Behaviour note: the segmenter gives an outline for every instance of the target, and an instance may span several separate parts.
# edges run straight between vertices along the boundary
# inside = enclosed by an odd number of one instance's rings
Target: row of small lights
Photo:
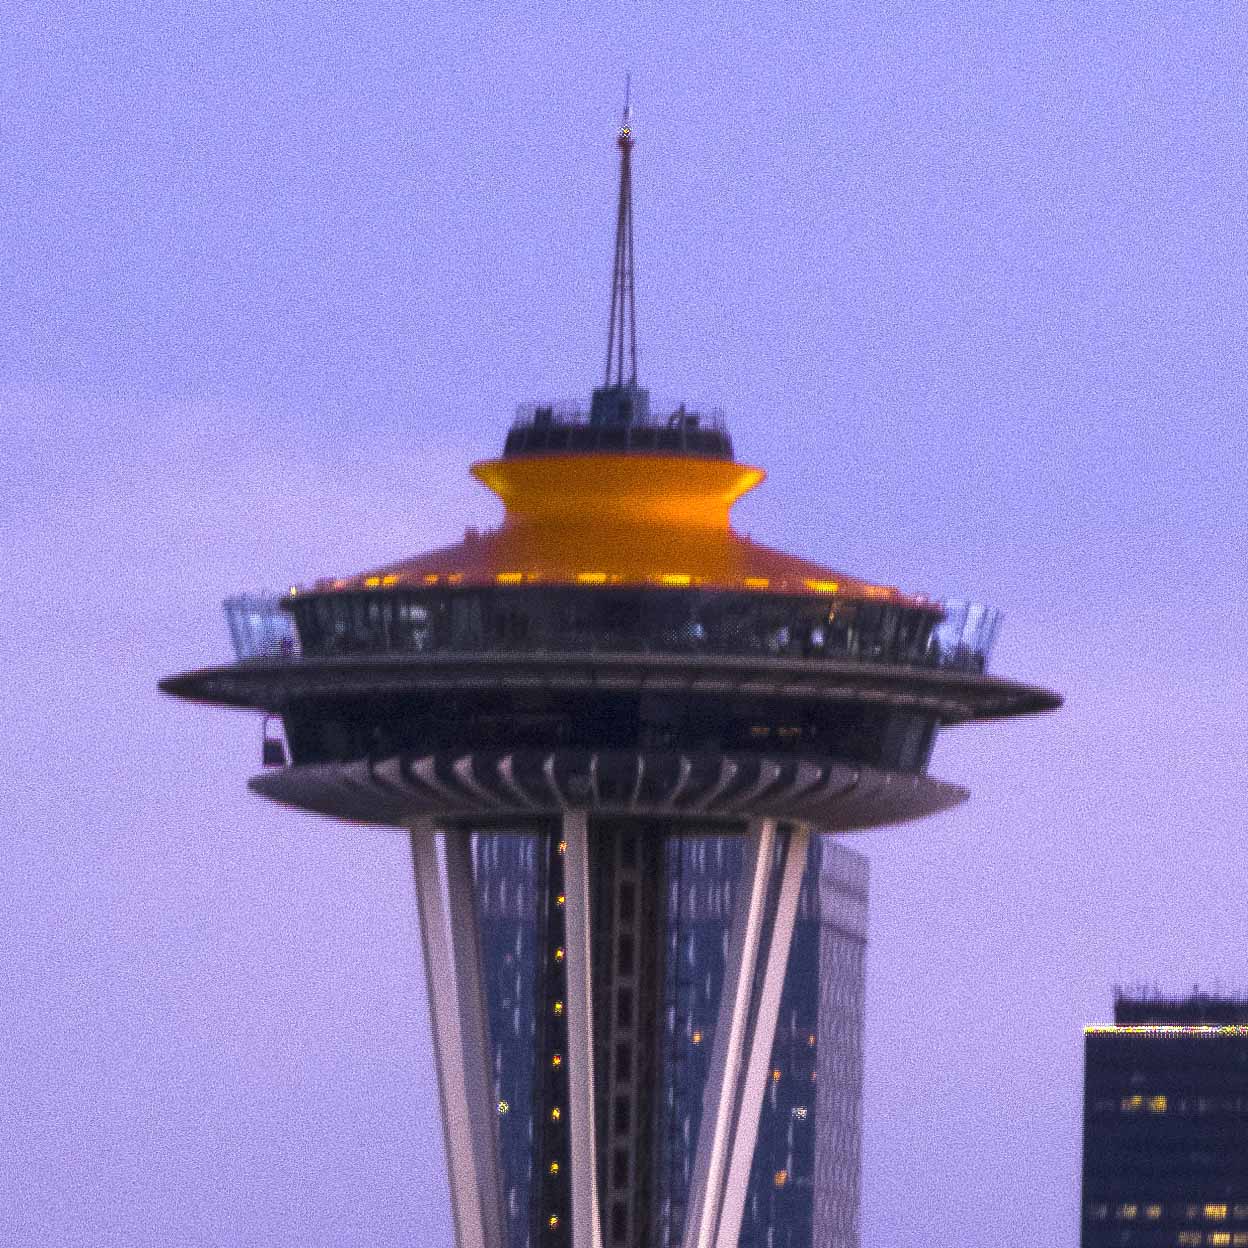
[[[1135,1034],[1165,1036],[1206,1036],[1223,1035],[1244,1036],[1248,1035],[1248,1025],[1101,1025],[1085,1027],[1085,1035]]]
[[[685,573],[659,573],[646,578],[651,583],[667,587],[686,587],[704,584],[707,578]],[[625,577],[603,571],[580,571],[572,577],[576,583],[586,585],[625,584]],[[541,573],[509,572],[495,573],[494,582],[500,585],[530,584],[550,579]],[[419,578],[424,585],[450,584],[457,585],[464,581],[464,573],[428,573]],[[823,594],[837,594],[840,589],[839,582],[831,580],[805,579],[801,582],[808,591]],[[388,588],[398,584],[400,577],[398,573],[365,577],[364,588]],[[764,590],[771,587],[771,579],[763,577],[745,577],[740,582],[747,589]],[[892,591],[879,586],[863,586],[863,594],[872,597],[888,597]],[[331,581],[332,589],[346,589],[351,584],[346,578]],[[298,587],[290,587],[290,597],[298,596]]]

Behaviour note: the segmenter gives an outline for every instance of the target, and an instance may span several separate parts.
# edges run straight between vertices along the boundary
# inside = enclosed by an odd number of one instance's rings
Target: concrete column
[[[590,907],[588,818],[584,811],[566,810],[562,821],[562,838],[566,844],[564,855],[565,923],[568,1042],[567,1062],[569,1086],[572,1248],[603,1248],[597,1178],[594,1082],[593,1001],[591,977],[591,914]]]
[[[725,970],[725,977],[694,1164],[684,1241],[685,1248],[736,1248],[783,985],[809,842],[809,830],[801,825],[779,832],[773,819],[750,824]],[[782,848],[778,886],[772,887],[772,867],[778,842]]]
[[[497,1113],[490,1070],[489,1032],[481,978],[479,928],[473,885],[470,840],[467,832],[441,833],[428,821],[412,829],[411,842],[448,1176],[458,1248],[503,1248],[501,1190],[498,1166]]]

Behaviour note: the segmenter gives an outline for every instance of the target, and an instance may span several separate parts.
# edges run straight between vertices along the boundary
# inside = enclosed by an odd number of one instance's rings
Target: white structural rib
[[[591,970],[591,926],[589,872],[589,832],[587,815],[582,811],[566,810],[563,816],[566,968],[567,984],[568,1082],[569,1086],[572,1248],[602,1248],[596,1163],[593,1028]]]
[[[479,930],[473,885],[470,843],[468,833],[439,833],[430,822],[412,828],[412,851],[449,1183],[458,1248],[502,1248],[502,1207],[498,1168],[497,1113],[491,1081],[488,1027],[480,970]]]
[[[780,834],[774,819],[752,822],[746,840],[746,852],[725,970],[724,984],[695,1157],[684,1241],[685,1248],[736,1248],[763,1097],[809,840],[807,827],[790,825]],[[772,888],[772,870],[777,843],[782,845],[778,887]]]

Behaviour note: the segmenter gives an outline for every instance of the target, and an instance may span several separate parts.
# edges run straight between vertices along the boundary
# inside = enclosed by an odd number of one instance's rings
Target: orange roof
[[[732,530],[728,514],[733,503],[765,478],[763,470],[730,461],[673,456],[605,454],[527,456],[473,464],[472,473],[502,499],[507,513],[501,527],[479,534],[470,531],[462,542],[349,578],[317,582],[317,590],[351,590],[447,584],[479,585],[540,583],[692,586],[773,593],[830,594],[924,607],[927,602],[758,544]]]

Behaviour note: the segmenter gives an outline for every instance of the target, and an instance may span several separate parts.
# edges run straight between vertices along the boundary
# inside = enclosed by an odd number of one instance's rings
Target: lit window
[[[548,1226],[552,1229],[559,1227],[559,1216],[551,1214],[548,1220]]]
[[[564,1012],[564,1005],[562,1001],[554,1001],[553,1011],[556,1016],[562,1016]]]
[[[747,588],[756,589],[764,589],[768,588],[770,583],[769,578],[747,577],[743,582]]]
[[[694,1030],[691,1037],[692,1043],[699,1046],[702,1042],[703,1034],[700,1030]]]
[[[556,1106],[551,1108],[550,1115],[551,1120],[556,1122],[561,1120],[561,1111],[560,1107]]]
[[[567,849],[567,840],[561,840],[558,844],[557,849],[559,854],[565,854]]]
[[[772,1069],[771,1075],[773,1083],[778,1083],[781,1077],[781,1071],[778,1069]]]
[[[557,947],[554,956],[556,962],[562,962],[565,957],[565,950],[561,947]]]
[[[388,574],[382,578],[382,586],[388,586],[392,585],[397,582],[398,578],[397,574]]]
[[[687,586],[691,584],[692,578],[689,574],[681,573],[665,573],[658,576],[658,583],[669,586]]]
[[[816,1034],[811,1032],[808,1036],[808,1047],[815,1047],[816,1043]]]
[[[1141,1109],[1144,1103],[1144,1099],[1140,1094],[1122,1098],[1121,1105],[1122,1112],[1135,1112]]]
[[[498,572],[495,577],[497,584],[518,584],[522,582],[524,575],[520,572]]]
[[[551,1064],[553,1068],[557,1069],[561,1067],[562,1063],[562,1056],[557,1053],[552,1055]]]
[[[1148,1103],[1148,1111],[1154,1113],[1163,1113],[1167,1112],[1168,1106],[1168,1098],[1164,1095],[1157,1095],[1149,1098]]]
[[[370,576],[365,579],[364,583],[367,588],[377,588],[380,584],[380,576]]]
[[[605,584],[608,578],[606,572],[593,571],[577,572],[576,579],[579,583],[586,584]]]
[[[559,894],[556,898],[556,904],[561,907],[565,905],[566,901],[566,894]]]
[[[807,588],[818,593],[835,593],[839,590],[839,585],[836,581],[816,580],[806,580],[804,583]]]
[[[773,1183],[778,1188],[784,1187],[788,1180],[788,1172],[784,1169],[775,1172]]]
[[[500,1115],[506,1114],[510,1110],[509,1102],[505,1100],[499,1100],[497,1108]]]
[[[433,585],[437,583],[439,578],[437,574],[426,574],[423,578],[425,584]]]
[[[1226,1219],[1227,1215],[1228,1209],[1226,1204],[1209,1203],[1204,1205],[1203,1211],[1205,1219],[1210,1220],[1221,1221]]]
[[[769,736],[771,731],[770,726],[764,725],[752,725],[750,731],[751,735],[755,737],[761,738]]]
[[[1228,1232],[1213,1232],[1207,1238],[1208,1244],[1220,1248],[1231,1245],[1231,1234]]]
[[[795,1119],[806,1121],[808,1114],[808,1108],[805,1106],[795,1106],[792,1111],[792,1114]]]
[[[1136,1218],[1138,1214],[1138,1206],[1133,1203],[1129,1204],[1122,1204],[1118,1206],[1115,1212],[1115,1216],[1119,1219],[1124,1220],[1132,1220]]]
[[[549,1168],[549,1173],[552,1175],[558,1175],[559,1171],[559,1163],[556,1161],[551,1161]]]
[[[1144,1216],[1150,1220],[1156,1220],[1160,1218],[1162,1214],[1162,1206],[1158,1204],[1150,1204],[1145,1207]]]

